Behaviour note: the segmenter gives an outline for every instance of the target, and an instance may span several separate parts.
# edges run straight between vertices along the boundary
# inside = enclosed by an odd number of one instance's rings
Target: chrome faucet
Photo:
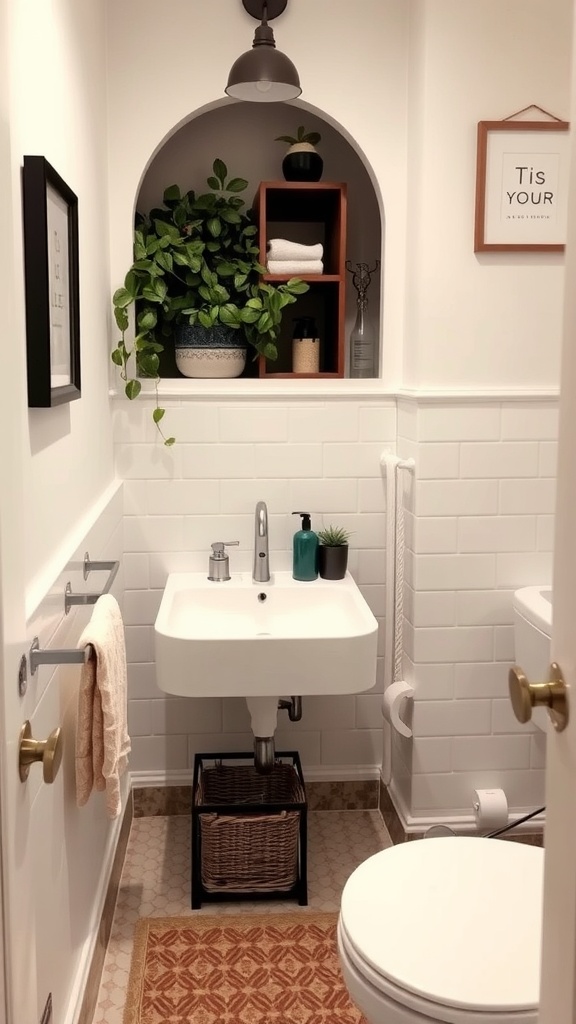
[[[269,558],[268,527],[268,516],[266,503],[263,501],[258,501],[256,505],[255,514],[255,531],[254,554],[253,581],[261,583],[270,581]]]

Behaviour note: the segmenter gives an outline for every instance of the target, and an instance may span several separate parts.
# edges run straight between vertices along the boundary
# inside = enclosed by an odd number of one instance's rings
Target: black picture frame
[[[78,227],[78,197],[43,156],[25,156],[23,163],[23,206],[28,398],[28,407],[52,407],[81,398]]]

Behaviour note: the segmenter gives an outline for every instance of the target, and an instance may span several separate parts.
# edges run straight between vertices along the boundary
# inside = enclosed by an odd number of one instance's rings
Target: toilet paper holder
[[[411,738],[413,734],[412,730],[408,724],[400,717],[401,708],[403,708],[407,699],[413,698],[414,694],[414,687],[405,681],[401,680],[391,684],[384,692],[382,711],[385,718],[394,729],[401,735],[407,738]]]

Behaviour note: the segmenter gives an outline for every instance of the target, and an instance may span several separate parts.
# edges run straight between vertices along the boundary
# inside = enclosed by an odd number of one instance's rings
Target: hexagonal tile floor
[[[299,908],[295,901],[243,901],[235,903],[206,903],[199,911],[190,909],[190,816],[137,818],[133,821],[93,1024],[122,1024],[125,995],[130,965],[134,924],[138,917],[236,913],[293,912]],[[345,881],[358,864],[376,852],[393,844],[377,809],[356,811],[309,811],[308,874],[309,908],[320,911],[335,911],[339,909],[340,896]]]

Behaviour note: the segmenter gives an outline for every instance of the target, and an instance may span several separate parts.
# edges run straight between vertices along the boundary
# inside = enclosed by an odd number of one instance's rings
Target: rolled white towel
[[[267,254],[268,258],[275,261],[280,260],[322,260],[323,256],[323,246],[321,243],[309,245],[296,242],[280,238],[269,239],[267,246]]]
[[[324,274],[323,262],[320,260],[267,260],[267,269],[270,274],[276,274],[293,276],[297,275],[320,274]]]

